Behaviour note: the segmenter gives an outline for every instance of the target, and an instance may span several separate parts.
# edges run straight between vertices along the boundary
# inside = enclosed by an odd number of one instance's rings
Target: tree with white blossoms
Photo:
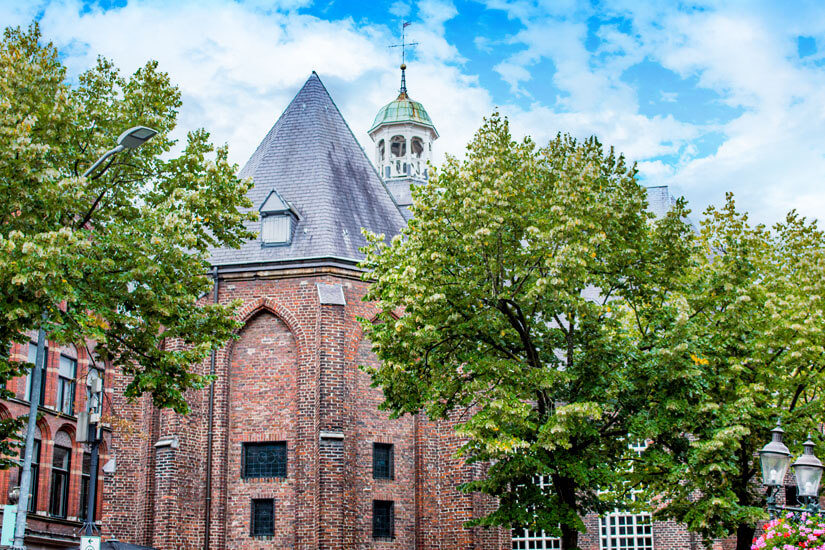
[[[524,527],[560,536],[564,550],[577,548],[584,515],[631,504],[624,482],[634,455],[628,444],[634,433],[647,429],[650,394],[663,386],[681,388],[692,383],[681,371],[660,366],[654,358],[662,327],[672,323],[678,312],[667,305],[667,296],[678,289],[692,253],[692,231],[685,222],[686,208],[680,200],[666,217],[656,221],[647,209],[646,192],[636,181],[636,168],[592,138],[581,142],[562,134],[541,148],[528,139],[513,141],[507,120],[494,113],[474,136],[464,162],[451,156],[426,184],[414,189],[414,217],[403,232],[387,244],[381,235],[369,235],[364,277],[372,282],[365,299],[374,301],[381,311],[375,322],[362,321],[381,366],[366,369],[385,393],[384,407],[396,415],[424,411],[432,418],[446,418],[453,410],[465,413],[456,428],[466,441],[460,452],[469,462],[484,461],[491,465],[485,478],[463,485],[464,491],[477,491],[497,497],[498,508],[473,524]],[[541,489],[535,482],[538,475],[551,479],[549,489]]]
[[[756,524],[767,516],[757,451],[770,440],[769,431],[780,416],[790,449],[799,453],[809,431],[821,454],[824,450],[820,426],[825,415],[825,236],[816,223],[793,212],[771,228],[749,222],[748,214],[738,211],[730,193],[724,206],[707,208],[697,239],[698,246],[682,290],[670,301],[681,313],[658,349],[661,365],[679,365],[699,383],[691,393],[685,393],[680,407],[669,388],[652,398],[649,436],[656,442],[643,456],[634,473],[661,505],[656,515],[685,523],[709,542],[713,538],[736,535],[738,550],[750,549]]]
[[[245,228],[248,183],[236,178],[236,167],[228,162],[226,147],[214,148],[204,130],[191,132],[179,153],[171,153],[176,143],[168,136],[176,124],[181,93],[153,61],[126,78],[110,62],[100,58],[96,65],[70,82],[55,46],[43,42],[36,23],[27,30],[6,28],[0,47],[0,307],[0,350],[9,350],[13,342],[28,343],[31,333],[43,327],[51,339],[66,343],[95,342],[100,359],[111,361],[131,378],[125,394],[131,398],[149,392],[157,405],[187,411],[185,392],[209,381],[190,369],[232,337],[234,305],[200,304],[199,297],[211,288],[207,250],[212,246],[236,246],[252,236]],[[140,124],[155,129],[160,133],[140,148],[112,157],[105,172],[97,171],[87,178],[81,175],[103,153],[113,147],[121,131]],[[22,373],[28,365],[14,361],[5,352],[0,358],[0,384]],[[13,452],[9,445],[20,424],[13,420],[0,422],[1,453],[6,456]],[[162,344],[166,338],[183,342],[184,349],[167,350]],[[41,324],[41,312],[47,312],[47,322]]]

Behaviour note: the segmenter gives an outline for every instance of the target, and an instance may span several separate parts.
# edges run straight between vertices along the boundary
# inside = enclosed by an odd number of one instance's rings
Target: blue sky
[[[825,211],[825,9],[817,2],[678,2],[530,0],[429,0],[385,2],[286,0],[176,0],[0,0],[0,24],[17,26],[39,18],[45,36],[57,44],[73,76],[92,65],[98,53],[112,59],[126,72],[156,58],[184,93],[180,132],[205,126],[217,142],[228,142],[233,160],[242,165],[313,69],[317,71],[366,150],[373,151],[366,131],[378,109],[397,95],[399,51],[387,47],[399,40],[401,21],[409,20],[408,39],[420,44],[409,53],[408,84],[411,96],[425,105],[442,136],[436,143],[437,161],[446,153],[459,155],[484,117],[497,108],[510,118],[514,132],[544,143],[559,131],[582,137],[594,135],[638,163],[643,184],[672,186],[674,194],[686,196],[695,212],[722,201],[729,190],[755,220],[772,224],[793,208],[820,219]]]

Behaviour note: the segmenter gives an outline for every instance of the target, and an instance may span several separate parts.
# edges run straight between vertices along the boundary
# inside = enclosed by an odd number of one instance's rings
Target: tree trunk
[[[561,550],[580,550],[578,544],[578,538],[579,534],[578,530],[562,524],[561,527],[562,532],[561,541]],[[751,550],[749,546],[747,550]]]
[[[741,524],[737,526],[736,536],[737,536],[736,550],[751,550],[752,542],[755,532],[755,527],[750,524]]]

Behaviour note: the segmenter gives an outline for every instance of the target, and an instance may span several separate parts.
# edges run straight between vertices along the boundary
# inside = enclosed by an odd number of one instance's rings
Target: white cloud
[[[98,54],[110,58],[127,74],[154,58],[181,89],[184,104],[179,119],[178,138],[193,128],[207,127],[216,143],[229,143],[231,160],[242,165],[306,79],[316,69],[364,148],[370,153],[373,146],[366,133],[380,106],[396,98],[400,75],[395,51],[387,45],[397,42],[396,29],[350,19],[324,20],[292,10],[305,1],[283,0],[280,10],[263,10],[269,3],[244,4],[221,2],[200,3],[193,0],[171,4],[158,0],[132,1],[120,9],[83,11],[79,0],[57,0],[46,6],[40,23],[45,37],[57,45],[72,76],[92,66]],[[492,111],[490,95],[479,87],[475,77],[463,74],[454,64],[463,62],[458,50],[444,39],[444,23],[458,13],[452,3],[429,0],[417,4],[418,19],[407,29],[410,39],[427,43],[407,69],[410,94],[425,105],[444,138],[436,144],[437,159],[443,158],[444,151],[461,151],[484,115]],[[32,14],[26,12],[18,16],[23,25]]]

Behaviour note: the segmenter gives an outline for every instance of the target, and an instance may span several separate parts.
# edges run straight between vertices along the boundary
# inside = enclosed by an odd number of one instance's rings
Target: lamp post
[[[804,451],[791,466],[791,454],[782,440],[784,432],[781,428],[778,420],[776,427],[772,431],[772,441],[767,444],[759,451],[763,483],[767,488],[766,506],[771,518],[775,518],[780,512],[787,511],[797,514],[804,512],[814,515],[820,511],[818,496],[819,487],[824,467],[822,463],[813,453],[814,442],[809,438],[803,445]],[[798,489],[797,499],[800,506],[780,506],[776,504],[776,493],[783,484],[789,466],[793,467]]]
[[[38,338],[35,364],[31,370],[31,386],[30,405],[25,442],[22,470],[19,482],[21,498],[18,503],[13,550],[26,550],[24,541],[31,482],[31,466],[38,408],[40,397],[42,368],[45,371],[45,352],[46,334],[43,327],[47,320],[47,314],[44,309],[41,318],[41,327],[38,332]],[[98,160],[83,173],[83,177],[88,177],[109,158],[127,149],[133,149],[140,146],[157,134],[156,130],[141,126],[137,126],[127,130],[120,135],[117,142],[117,146],[103,154]],[[96,485],[97,472],[95,468],[90,479],[90,513],[93,513],[93,489]],[[97,447],[93,445],[92,454],[92,466],[96,468],[97,464]],[[95,209],[102,198],[102,194],[92,206],[91,211]],[[108,164],[101,173],[105,172],[109,168]]]

